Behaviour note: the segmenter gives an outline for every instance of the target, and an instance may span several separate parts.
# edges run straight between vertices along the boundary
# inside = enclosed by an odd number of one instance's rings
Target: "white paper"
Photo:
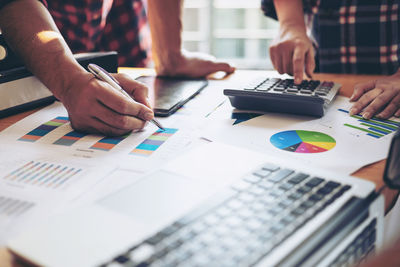
[[[349,109],[351,105],[347,98],[339,96],[329,108],[325,116],[320,118],[273,113],[268,113],[237,124],[233,125],[236,120],[232,118],[232,113],[238,113],[239,111],[233,109],[228,103],[219,109],[210,120],[208,124],[208,128],[204,130],[203,136],[212,141],[222,142],[255,150],[288,160],[298,160],[310,166],[319,166],[337,172],[350,174],[364,166],[386,158],[393,132],[380,138],[369,137],[366,132],[345,126],[347,124],[358,126],[361,122],[338,109]],[[326,152],[316,153],[296,153],[283,150],[276,147],[270,142],[270,138],[275,134],[282,132],[294,130],[313,131],[322,133],[334,138],[335,145]],[[392,120],[399,121],[397,118]],[[248,113],[251,111],[244,111]]]

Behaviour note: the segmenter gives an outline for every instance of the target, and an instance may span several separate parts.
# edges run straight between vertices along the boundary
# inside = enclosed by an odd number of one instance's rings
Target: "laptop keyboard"
[[[221,191],[188,214],[141,243],[124,252],[101,266],[248,266],[256,263],[305,224],[309,220],[339,198],[352,187],[340,183],[278,166],[267,162],[260,168],[238,180],[229,187]]]

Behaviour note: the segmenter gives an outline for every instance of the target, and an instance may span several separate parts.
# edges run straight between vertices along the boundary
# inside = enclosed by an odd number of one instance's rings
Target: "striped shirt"
[[[399,4],[400,0],[384,0],[380,1],[374,0],[303,0],[303,6],[304,12],[307,18],[306,23],[311,33],[311,38],[314,42],[316,49],[316,59],[317,71],[327,73],[381,74],[392,74],[396,72],[399,67],[399,47],[400,43],[399,36]],[[276,18],[276,13],[273,4],[273,0],[262,0],[262,8],[265,15]]]

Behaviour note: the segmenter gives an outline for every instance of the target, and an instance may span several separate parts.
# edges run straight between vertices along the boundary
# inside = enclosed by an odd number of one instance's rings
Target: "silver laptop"
[[[48,266],[259,266],[325,266],[358,263],[382,247],[384,206],[382,197],[374,193],[374,184],[364,180],[333,173],[251,151],[216,143],[202,145],[124,188],[98,200],[49,219],[31,227],[9,243],[9,249],[31,263]],[[121,171],[120,175],[130,175]]]

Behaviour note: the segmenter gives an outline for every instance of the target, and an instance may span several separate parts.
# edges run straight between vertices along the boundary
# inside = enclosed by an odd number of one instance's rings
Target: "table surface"
[[[383,177],[384,168],[386,160],[383,160],[364,167],[352,174],[353,176],[374,182],[376,186],[376,191],[381,191],[385,197],[385,208],[386,212],[390,209],[397,197],[397,191],[391,190],[384,186]],[[368,81],[382,77],[382,76],[338,74],[315,74],[314,79],[329,81],[334,81],[343,85],[340,91],[340,95],[350,97],[353,91],[354,86],[356,83]],[[0,131],[8,127],[29,115],[41,109],[37,108],[32,110],[8,117],[0,119]],[[19,265],[14,263],[13,262],[13,258],[6,249],[0,249],[0,262],[2,266],[14,266]],[[209,78],[213,80],[218,79],[228,80],[233,78],[237,79],[241,77],[245,80],[249,73],[255,71],[239,70],[232,75],[223,78],[217,74]],[[121,68],[118,71],[129,74],[133,72],[137,73],[138,71],[144,74],[149,74],[153,73],[153,70],[143,69]],[[261,73],[267,77],[268,75],[272,75],[276,76],[276,72],[272,71],[262,71]]]

